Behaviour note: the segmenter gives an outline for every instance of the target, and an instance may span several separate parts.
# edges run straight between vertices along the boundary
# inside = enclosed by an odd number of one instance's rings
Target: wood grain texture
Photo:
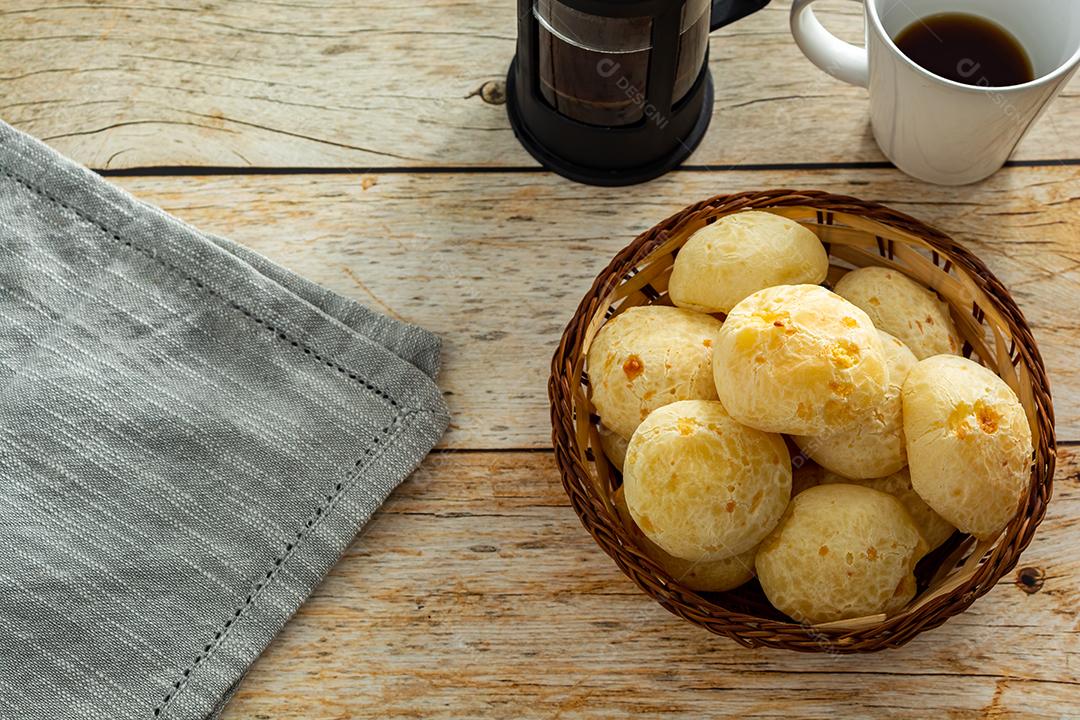
[[[1055,500],[1020,568],[965,613],[898,650],[867,657],[812,656],[742,649],[673,618],[636,590],[583,531],[564,494],[550,452],[545,386],[550,353],[580,296],[609,258],[639,232],[693,200],[724,192],[767,187],[816,187],[887,203],[941,228],[977,252],[1010,288],[1033,326],[1051,374],[1061,439],[1080,440],[1080,367],[1076,359],[1080,289],[1080,167],[1013,167],[974,187],[944,189],[922,185],[893,170],[850,169],[677,172],[646,186],[615,190],[577,186],[541,172],[498,172],[536,166],[511,136],[503,108],[476,91],[503,78],[514,48],[514,0],[456,0],[398,3],[382,0],[85,0],[76,3],[6,0],[0,8],[0,116],[92,168],[187,166],[353,168],[356,174],[123,178],[117,183],[204,229],[228,235],[322,285],[442,334],[446,343],[443,385],[455,416],[444,447],[396,492],[242,683],[224,720],[342,720],[355,718],[710,717],[1076,717],[1080,699],[1080,565],[1075,551],[1080,510],[1080,446],[1062,449]],[[712,68],[717,85],[712,128],[690,162],[702,167],[882,161],[869,132],[865,92],[826,77],[801,56],[787,33],[788,0],[775,0],[767,10],[712,35]],[[1017,150],[1020,160],[1080,158],[1080,79],[1074,81]],[[857,4],[823,2],[825,23],[848,41],[862,36]],[[483,172],[407,173],[363,170],[474,166]]]
[[[252,669],[225,713],[226,720],[394,717],[589,718],[640,716],[791,718],[796,717],[1074,717],[1080,698],[1080,563],[1074,550],[1080,505],[1080,453],[1072,447],[1061,452],[1056,493],[1045,521],[1016,571],[967,611],[900,649],[867,656],[811,656],[770,650],[747,650],[680,621],[643,596],[591,540],[569,506],[550,453],[445,453],[432,455],[418,473],[397,490],[323,584]],[[1028,593],[1016,579],[1025,566],[1045,573],[1041,590]]]
[[[387,167],[406,166],[535,166],[511,134],[503,106],[487,103],[478,90],[484,83],[501,81],[514,54],[515,0],[437,0],[409,3],[380,0],[276,2],[272,0],[205,0],[196,4],[150,0],[91,0],[81,3],[46,3],[39,0],[7,0],[0,11],[0,116],[82,162],[95,168],[175,165]],[[795,47],[788,30],[789,0],[775,0],[768,8],[712,35],[711,66],[716,83],[713,125],[691,163],[717,168],[736,164],[883,161],[868,129],[866,90],[845,85],[814,68]],[[1080,78],[1072,83],[1018,149],[1019,159],[1080,157]],[[826,24],[843,38],[858,42],[862,35],[861,9],[854,3],[833,1],[822,9]]]
[[[546,383],[551,355],[565,324],[598,271],[636,234],[692,201],[720,193],[767,187],[817,187],[886,203],[943,229],[977,253],[1009,288],[1032,325],[1051,376],[1059,438],[1080,440],[1080,367],[1076,362],[1077,300],[1080,296],[1080,167],[1009,168],[981,185],[944,191],[913,181],[895,170],[836,170],[816,172],[677,172],[649,185],[617,190],[576,186],[545,173],[417,174],[156,178],[122,178],[121,185],[200,227],[232,237],[314,281],[389,314],[432,329],[445,338],[444,386],[453,412],[452,427],[443,444],[459,449],[550,448]]]

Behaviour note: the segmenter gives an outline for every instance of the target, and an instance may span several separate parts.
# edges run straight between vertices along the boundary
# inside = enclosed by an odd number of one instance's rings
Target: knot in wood
[[[483,101],[489,104],[500,105],[506,103],[506,89],[504,81],[498,80],[496,81],[489,81],[483,84],[480,89],[480,95]]]
[[[1045,579],[1045,572],[1042,568],[1028,566],[1019,570],[1017,574],[1016,584],[1020,589],[1029,594],[1037,592],[1043,587]]]

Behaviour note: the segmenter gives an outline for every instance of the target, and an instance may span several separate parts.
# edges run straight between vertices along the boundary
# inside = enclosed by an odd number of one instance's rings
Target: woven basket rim
[[[877,202],[815,190],[774,189],[719,195],[689,205],[642,233],[619,252],[597,276],[566,327],[552,361],[549,389],[555,456],[568,497],[585,528],[631,580],[666,609],[696,625],[750,647],[765,646],[811,652],[853,653],[899,646],[966,609],[1014,567],[1042,519],[1052,492],[1056,445],[1052,399],[1041,355],[1024,316],[1006,288],[977,256],[938,229]],[[586,330],[598,313],[609,310],[603,301],[683,225],[746,209],[807,208],[817,212],[819,224],[832,225],[837,214],[859,217],[914,236],[933,249],[934,260],[962,271],[989,299],[1008,326],[1017,356],[1013,364],[1022,363],[1030,378],[1038,435],[1030,485],[1022,507],[989,551],[980,544],[975,552],[986,553],[968,578],[924,604],[918,600],[899,614],[862,628],[813,626],[740,612],[679,584],[636,547],[609,503],[590,490],[593,484],[583,448],[578,447],[574,392],[574,368],[580,362]],[[877,237],[882,256],[892,252],[892,241]]]

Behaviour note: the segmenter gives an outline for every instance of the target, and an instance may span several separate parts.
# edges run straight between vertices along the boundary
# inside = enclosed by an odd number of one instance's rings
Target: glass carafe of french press
[[[707,64],[708,32],[764,7],[769,0],[519,0],[518,49],[508,77],[508,110],[516,135],[535,158],[547,167],[571,179],[592,184],[623,185],[652,179],[679,164],[698,144],[711,118],[712,82]]]

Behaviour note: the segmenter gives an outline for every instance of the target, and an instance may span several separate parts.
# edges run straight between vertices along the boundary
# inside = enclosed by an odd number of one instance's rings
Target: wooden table
[[[243,682],[224,717],[322,720],[367,717],[616,717],[636,715],[775,717],[1080,717],[1080,358],[1080,81],[1071,85],[1020,146],[1011,166],[979,185],[953,189],[927,186],[885,164],[869,133],[865,92],[829,79],[803,59],[788,36],[786,0],[712,36],[712,68],[717,86],[712,127],[686,168],[644,186],[612,190],[575,185],[540,170],[515,141],[506,121],[501,82],[515,46],[514,0],[428,0],[424,2],[301,0],[99,0],[51,5],[40,0],[6,0],[0,13],[0,116],[191,223],[234,238],[297,272],[396,317],[432,328],[446,339],[442,383],[453,412],[453,427],[423,467],[397,491]],[[564,324],[593,277],[630,238],[686,203],[717,193],[777,186],[824,189],[881,201],[943,228],[979,254],[1011,289],[1035,330],[1053,382],[1060,443],[1059,471],[1050,512],[1016,571],[970,610],[896,651],[852,658],[747,650],[682,623],[642,596],[593,543],[567,504],[550,452],[545,384],[549,359]],[[862,35],[858,5],[835,2],[826,22],[851,40]]]

